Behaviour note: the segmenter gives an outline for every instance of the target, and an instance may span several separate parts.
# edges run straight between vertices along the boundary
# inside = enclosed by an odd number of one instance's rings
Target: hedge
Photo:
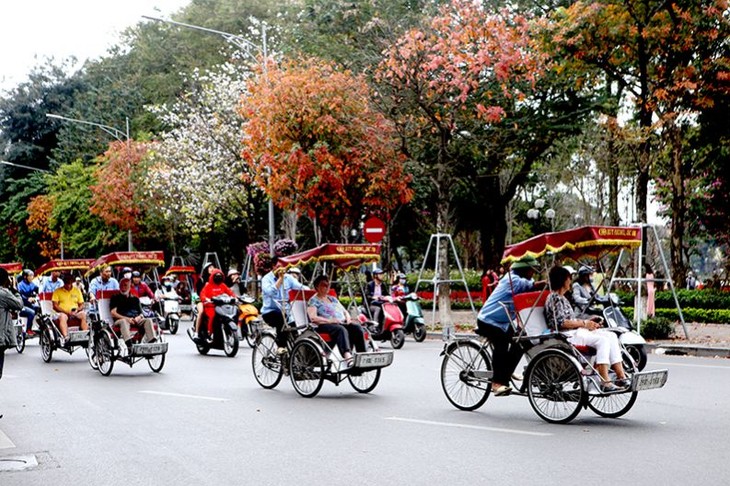
[[[677,291],[677,298],[682,308],[711,309],[730,309],[730,292],[726,292],[714,289],[692,290],[681,289]],[[671,291],[663,291],[655,293],[655,308],[675,308],[675,303]],[[616,292],[624,303],[628,305],[632,305],[635,297],[635,292]]]

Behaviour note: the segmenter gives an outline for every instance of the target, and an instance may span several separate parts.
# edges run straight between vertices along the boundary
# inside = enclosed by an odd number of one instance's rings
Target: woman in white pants
[[[568,270],[560,266],[556,266],[551,269],[549,274],[550,286],[552,290],[545,304],[545,316],[548,326],[565,334],[573,345],[586,345],[596,349],[595,368],[603,380],[602,391],[613,391],[630,386],[630,381],[626,376],[623,368],[621,349],[616,335],[612,332],[599,329],[601,325],[601,317],[595,316],[589,320],[576,318],[572,307],[565,295],[571,288],[571,276]],[[617,379],[615,383],[610,380],[608,373],[609,365],[616,374]]]

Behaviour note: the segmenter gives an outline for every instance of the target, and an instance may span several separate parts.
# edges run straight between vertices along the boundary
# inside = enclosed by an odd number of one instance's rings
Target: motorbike
[[[405,304],[406,311],[405,324],[403,330],[405,334],[412,334],[416,342],[422,342],[426,339],[427,331],[425,321],[417,294],[414,292],[401,297]]]
[[[373,340],[382,342],[390,340],[391,344],[394,349],[399,349],[403,347],[405,339],[404,326],[404,317],[395,299],[391,297],[387,297],[382,303],[382,324],[374,320],[368,318],[369,313],[363,305],[359,309],[360,314],[358,318],[361,323],[369,332]]]
[[[172,289],[168,290],[164,290],[160,297],[160,301],[162,310],[162,319],[161,328],[167,330],[172,334],[176,334],[179,328],[180,314],[180,298],[176,292]]]
[[[619,307],[622,303],[616,293],[609,293],[607,297],[596,297],[596,301],[603,306],[602,313],[606,326],[619,332],[619,341],[626,349],[634,360],[639,370],[642,371],[647,363],[646,341],[636,330],[631,322],[622,311]]]
[[[261,333],[261,319],[259,311],[254,304],[254,298],[246,294],[240,297],[242,303],[241,303],[238,308],[240,312],[238,321],[241,337],[241,338],[245,339],[250,348],[254,348],[255,344]]]
[[[211,298],[211,303],[214,307],[214,320],[211,327],[213,332],[209,336],[208,329],[207,317],[204,316],[200,330],[197,338],[194,337],[194,319],[193,326],[187,330],[189,338],[194,342],[199,353],[205,356],[212,349],[216,349],[223,350],[226,356],[233,357],[237,354],[239,348],[238,329],[238,316],[239,310],[236,304],[238,299],[225,294]]]

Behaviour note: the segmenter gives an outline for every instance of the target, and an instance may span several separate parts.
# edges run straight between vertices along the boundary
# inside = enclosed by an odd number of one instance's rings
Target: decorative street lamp
[[[539,198],[534,201],[534,208],[529,209],[526,214],[529,219],[537,220],[540,217],[541,211],[545,206],[546,203],[544,199]],[[545,218],[549,220],[551,227],[551,231],[554,232],[554,222],[556,214],[555,209],[549,208],[544,211]]]
[[[121,142],[126,142],[128,150],[130,143],[130,127],[129,118],[125,116],[126,122],[124,131],[115,127],[87,120],[68,117],[55,114],[46,114],[46,117],[74,123],[93,126],[99,128]],[[132,251],[133,246],[132,243],[132,234],[131,230],[128,230],[128,251]]]
[[[204,32],[220,36],[238,48],[254,62],[260,62],[255,53],[260,53],[262,57],[261,60],[264,80],[268,81],[267,68],[268,52],[267,47],[266,24],[262,24],[262,40],[261,47],[242,36],[226,32],[195,25],[143,15],[142,17],[146,19]],[[274,247],[274,236],[275,232],[274,215],[274,207],[273,200],[269,197],[268,208],[269,238],[270,253],[273,258],[275,252]],[[271,175],[271,170],[269,167],[266,174]]]

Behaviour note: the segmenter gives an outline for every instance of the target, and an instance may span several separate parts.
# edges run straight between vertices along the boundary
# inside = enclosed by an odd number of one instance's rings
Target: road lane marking
[[[190,398],[195,399],[226,402],[230,400],[226,398],[212,397],[184,394],[165,392],[153,391],[143,390],[145,391],[139,391],[139,393],[167,396],[183,398]]]
[[[15,446],[14,444],[6,434],[1,430],[0,431],[0,449],[5,449],[14,448]]]
[[[688,363],[665,362],[661,362],[651,361],[651,365],[671,366],[686,367],[709,368],[718,369],[730,370],[730,367],[726,366],[714,365],[692,364]]]
[[[550,433],[532,432],[521,430],[479,426],[455,423],[443,422],[397,417],[387,417],[384,419],[389,420],[405,422],[419,424],[468,429],[517,434],[521,435],[538,436],[542,437],[554,435]]]

